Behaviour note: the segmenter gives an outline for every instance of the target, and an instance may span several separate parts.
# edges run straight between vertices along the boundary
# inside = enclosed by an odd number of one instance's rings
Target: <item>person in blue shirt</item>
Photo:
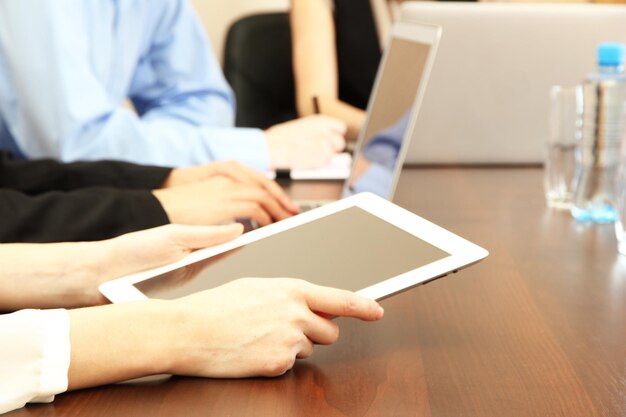
[[[0,4],[0,149],[6,150],[21,158],[53,157],[64,161],[110,159],[160,166],[188,166],[218,160],[236,160],[259,170],[275,168],[313,168],[322,165],[344,147],[345,123],[329,117],[314,116],[276,125],[266,130],[234,128],[234,98],[195,14],[186,0],[63,0],[59,1],[3,0]],[[135,110],[123,105],[129,99]]]

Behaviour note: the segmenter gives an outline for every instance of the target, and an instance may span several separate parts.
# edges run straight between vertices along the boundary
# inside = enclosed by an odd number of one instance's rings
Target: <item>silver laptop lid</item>
[[[443,35],[414,134],[406,159],[408,163],[537,163],[543,161],[548,130],[548,92],[552,85],[575,85],[596,67],[596,44],[601,41],[626,41],[626,9],[625,5],[437,2],[408,1],[401,6],[401,21],[434,23],[442,27]]]
[[[390,41],[383,55],[374,86],[368,105],[366,121],[360,132],[354,154],[354,160],[350,176],[343,187],[343,197],[360,192],[372,192],[391,201],[401,171],[419,109],[433,63],[441,33],[440,26],[414,23],[396,23],[392,28]]]

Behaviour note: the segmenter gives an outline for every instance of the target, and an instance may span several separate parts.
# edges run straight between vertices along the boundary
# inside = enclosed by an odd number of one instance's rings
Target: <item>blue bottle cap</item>
[[[617,42],[605,42],[599,44],[597,50],[598,61],[598,65],[603,66],[616,66],[623,65],[624,63],[625,50],[626,48],[624,44]]]

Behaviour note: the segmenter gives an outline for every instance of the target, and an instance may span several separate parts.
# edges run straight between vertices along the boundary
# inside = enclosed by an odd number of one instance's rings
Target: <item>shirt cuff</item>
[[[38,395],[31,400],[31,402],[51,402],[56,394],[67,391],[68,386],[68,374],[70,362],[70,323],[68,311],[61,309],[43,311],[43,354]]]

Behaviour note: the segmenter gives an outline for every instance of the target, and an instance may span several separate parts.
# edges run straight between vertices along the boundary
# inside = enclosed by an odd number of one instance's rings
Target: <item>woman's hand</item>
[[[216,288],[171,301],[150,300],[80,309],[70,311],[71,327],[71,358],[68,376],[70,390],[151,375],[166,373],[195,376],[235,378],[253,376],[276,376],[287,372],[298,358],[305,358],[312,354],[314,344],[333,344],[340,335],[337,322],[327,318],[333,316],[347,316],[369,321],[381,319],[384,311],[377,303],[348,291],[319,286],[300,280],[284,278],[247,278],[236,280]]]
[[[330,162],[333,155],[346,149],[344,136],[347,128],[344,122],[335,118],[319,115],[313,115],[274,125],[265,131],[266,140],[268,145],[272,167],[276,169],[313,169],[322,167]]]
[[[269,179],[263,174],[240,163],[233,161],[223,161],[192,167],[174,169],[167,178],[161,188],[168,188],[177,187],[194,183],[217,177],[224,177],[235,183],[257,188],[265,191],[286,208],[291,208],[295,207],[282,188],[274,181]]]
[[[173,262],[182,258],[195,250],[217,245],[232,240],[243,232],[243,226],[239,224],[233,224],[221,226],[191,226],[171,224],[156,228],[130,233],[102,242],[93,243],[102,247],[98,249],[104,256],[104,264],[100,267],[99,281],[103,282],[115,278]]]
[[[171,330],[178,342],[168,356],[172,359],[168,373],[210,377],[278,376],[291,369],[296,358],[306,358],[312,354],[314,344],[330,345],[338,340],[339,330],[337,322],[329,318],[335,316],[353,317],[368,321],[381,319],[383,309],[375,302],[345,290],[319,286],[300,280],[285,278],[249,278],[236,280],[211,290],[199,293],[171,302],[176,319],[162,328]]]
[[[217,176],[205,180],[176,187],[154,190],[153,194],[159,201],[171,222],[181,224],[203,225],[222,224],[235,221],[241,218],[252,219],[262,226],[290,217],[298,212],[298,207],[289,200],[285,201],[278,199],[270,190],[258,186],[234,181],[224,176]]]
[[[0,263],[3,267],[0,271],[0,310],[6,311],[27,308],[49,308],[64,307],[68,308],[101,304],[107,302],[97,289],[100,284],[114,278],[154,267],[178,260],[194,250],[222,243],[232,239],[242,233],[243,227],[238,224],[224,226],[193,226],[169,225],[143,231],[131,233],[105,241],[89,242],[38,244],[8,244],[0,245]]]

